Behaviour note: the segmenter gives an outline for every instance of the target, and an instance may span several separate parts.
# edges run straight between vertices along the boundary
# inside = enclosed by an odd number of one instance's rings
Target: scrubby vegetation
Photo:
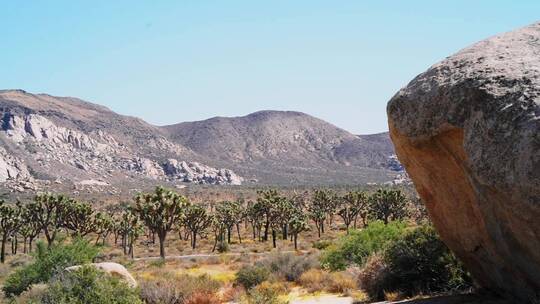
[[[40,302],[46,304],[102,304],[106,303],[115,304],[136,304],[143,303],[139,297],[136,290],[129,287],[126,282],[98,270],[90,266],[84,266],[80,268],[72,271],[64,271],[60,273],[49,282],[49,286],[41,297]]]
[[[143,280],[140,285],[140,296],[144,303],[151,304],[174,303],[183,303],[187,304],[192,303],[218,303],[216,293],[221,286],[219,282],[206,275],[195,276],[187,275],[176,275],[172,273],[160,272],[159,276]]]
[[[242,303],[284,303],[288,293],[299,288],[300,293],[323,292],[350,296],[365,300],[365,293],[373,300],[470,289],[471,279],[428,224],[423,210],[417,200],[409,199],[403,191],[394,188],[380,189],[371,192],[318,189],[312,192],[281,192],[274,189],[257,191],[254,197],[195,203],[185,196],[159,186],[154,192],[137,195],[133,202],[114,205],[99,209],[88,203],[83,203],[62,195],[40,194],[30,203],[0,204],[0,229],[4,236],[4,258],[12,272],[1,278],[3,294],[14,302],[43,303],[220,303],[230,301]],[[66,267],[86,264],[96,260],[115,261],[124,264],[134,273],[139,285],[136,289],[129,287],[122,281],[87,266],[66,273]],[[165,259],[170,251],[192,253],[189,259],[182,258],[175,267],[169,267],[175,261]],[[197,256],[203,247],[210,256]],[[19,252],[19,241],[23,246],[23,256]],[[154,256],[154,245],[158,248]]]
[[[43,243],[38,243],[37,250],[33,255],[35,259],[32,263],[23,267],[18,269],[7,278],[2,289],[5,295],[10,296],[18,295],[30,288],[32,284],[44,283],[48,281],[56,274],[61,272],[67,267],[87,263],[97,256],[98,251],[97,248],[91,245],[86,241],[79,239],[70,244],[57,244],[53,245],[49,248]]]
[[[374,221],[363,229],[354,231],[350,234],[344,237],[334,246],[330,246],[324,253],[321,260],[323,267],[333,270],[344,270],[347,266],[354,265],[363,265],[369,256],[384,249],[391,241],[395,240],[404,233],[407,227],[406,223],[397,221],[386,224],[381,221]]]
[[[453,291],[465,291],[471,288],[472,281],[469,275],[458,261],[439,238],[432,226],[425,225],[409,230],[402,230],[401,234],[390,239],[384,247],[372,251],[370,255],[359,263],[362,268],[359,274],[359,286],[366,291],[371,298],[380,300],[385,298],[386,293],[396,293],[405,296]]]

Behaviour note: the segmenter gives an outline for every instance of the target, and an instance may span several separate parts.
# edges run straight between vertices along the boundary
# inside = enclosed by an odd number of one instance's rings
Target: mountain
[[[60,188],[76,191],[92,191],[97,189],[114,193],[138,188],[159,182],[174,185],[203,184],[237,185],[242,184],[349,184],[390,181],[400,167],[393,164],[393,149],[387,133],[357,136],[314,117],[299,112],[261,111],[242,117],[225,118],[217,117],[202,121],[181,123],[168,126],[154,126],[138,118],[120,115],[102,106],[71,97],[56,97],[45,94],[33,94],[20,90],[0,90],[0,181],[6,187],[17,191]]]
[[[222,165],[227,165],[247,175],[255,175],[271,170],[271,174],[267,178],[278,184],[280,180],[296,183],[308,180],[311,183],[328,183],[361,182],[357,177],[368,171],[385,169],[393,152],[393,148],[387,133],[363,136],[356,136],[327,122],[303,113],[287,111],[261,111],[241,117],[215,117],[203,121],[187,122],[162,127],[170,139],[179,144]]]

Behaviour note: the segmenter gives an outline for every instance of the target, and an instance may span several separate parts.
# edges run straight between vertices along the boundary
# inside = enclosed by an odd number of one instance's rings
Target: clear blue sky
[[[264,109],[297,110],[317,116],[355,133],[364,134],[387,130],[385,106],[390,97],[416,75],[437,61],[478,40],[540,20],[540,1],[457,0],[439,1],[359,1],[276,0],[270,1],[26,1],[0,1],[0,88],[17,88],[63,96],[73,96],[105,105],[122,114],[134,115],[158,125],[219,116],[237,116]]]

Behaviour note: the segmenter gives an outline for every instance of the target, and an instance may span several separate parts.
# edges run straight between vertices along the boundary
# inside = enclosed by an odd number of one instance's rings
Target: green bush
[[[246,288],[246,289],[250,289],[260,284],[268,279],[269,273],[267,269],[261,266],[252,266],[248,265],[243,267],[236,273],[236,282],[240,284]]]
[[[348,265],[353,264],[361,266],[365,263],[366,259],[372,254],[382,250],[392,241],[404,234],[406,230],[406,225],[402,222],[397,221],[386,224],[380,221],[370,223],[365,229],[351,231],[349,235],[343,236],[335,246],[331,246],[325,250],[321,258],[321,265],[325,268],[334,271],[344,270]]]
[[[297,281],[303,273],[313,268],[318,267],[318,263],[316,259],[311,256],[303,255],[305,256],[300,256],[290,253],[283,254],[279,253],[278,254],[274,254],[267,258],[257,263],[257,265],[261,266],[268,270],[274,277],[288,281]]]
[[[399,291],[407,295],[465,289],[471,287],[472,281],[469,275],[460,263],[440,239],[434,228],[430,226],[422,226],[407,234],[390,244],[383,257],[388,268],[388,286],[391,286],[392,291]]]
[[[137,304],[142,302],[139,298],[136,290],[131,288],[123,281],[110,275],[98,270],[94,267],[90,266],[85,266],[73,271],[64,271],[51,280],[47,289],[41,300],[42,304]]]
[[[54,275],[67,267],[91,262],[94,257],[96,257],[99,252],[97,248],[86,241],[82,240],[76,240],[69,244],[65,245],[61,244],[55,245],[49,248],[42,242],[38,242],[36,252],[33,254],[35,261],[17,270],[7,278],[2,289],[6,296],[11,297],[18,295],[30,288],[34,284],[47,282]]]

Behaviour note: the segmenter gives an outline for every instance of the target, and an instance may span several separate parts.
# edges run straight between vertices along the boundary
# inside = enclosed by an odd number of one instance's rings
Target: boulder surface
[[[117,263],[109,262],[104,262],[100,263],[94,263],[88,264],[102,271],[120,279],[125,281],[131,288],[136,288],[138,285],[136,281],[126,268],[122,265]],[[83,265],[76,265],[78,266],[72,266],[65,269],[70,271],[79,269]]]
[[[445,243],[462,259],[480,286],[518,299],[522,303],[540,300],[540,62],[540,22],[532,25],[479,42],[436,64],[413,80],[393,97],[387,107],[391,137],[399,159],[405,167],[427,207],[430,216]]]

